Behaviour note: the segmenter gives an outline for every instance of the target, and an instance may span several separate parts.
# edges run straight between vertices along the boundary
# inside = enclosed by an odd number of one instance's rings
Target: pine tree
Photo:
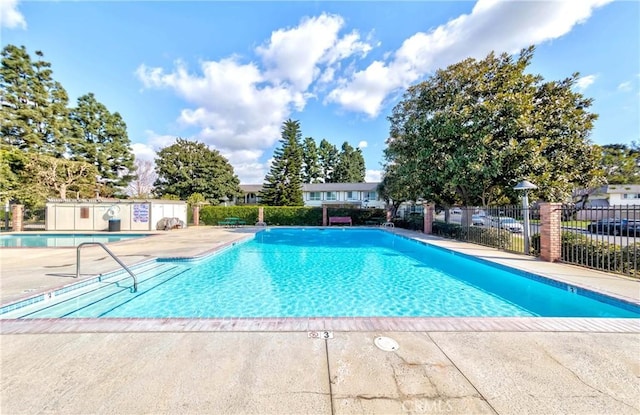
[[[100,191],[104,195],[110,196],[124,189],[134,177],[128,173],[135,169],[134,158],[127,132],[126,125],[119,113],[111,113],[102,103],[98,102],[93,94],[89,93],[79,98],[77,107],[71,110],[72,132],[73,139],[69,144],[72,159],[87,162],[96,166],[101,180],[107,185]]]
[[[320,173],[321,179],[324,183],[328,183],[337,182],[333,178],[334,171],[337,165],[339,153],[336,147],[325,139],[321,140],[318,153],[319,155]]]
[[[303,206],[301,171],[303,162],[302,149],[300,144],[301,134],[299,121],[294,121],[290,119],[283,123],[281,139],[280,141],[281,147],[274,150],[274,159],[270,171],[266,176],[264,186],[260,196],[264,204],[275,206]]]
[[[39,51],[34,52],[40,60],[32,61],[24,46],[6,45],[1,52],[2,59],[0,69],[0,134],[3,144],[40,154],[46,154],[59,157],[66,152],[66,139],[69,127],[68,110],[68,96],[61,84],[53,80],[52,75],[51,64],[42,60],[43,54]]]
[[[338,157],[338,161],[332,178],[333,182],[345,183],[364,182],[365,170],[364,158],[360,149],[354,149],[348,142],[344,142],[340,153]]]
[[[303,166],[302,179],[303,183],[316,183],[320,181],[320,169],[317,145],[312,137],[306,137],[303,144]]]

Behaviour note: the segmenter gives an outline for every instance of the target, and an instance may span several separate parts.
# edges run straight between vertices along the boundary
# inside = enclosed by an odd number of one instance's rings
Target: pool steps
[[[45,295],[47,305],[43,307],[43,301],[38,301],[0,315],[0,319],[39,318],[51,318],[74,317],[78,309],[82,311],[82,317],[99,317],[104,313],[117,307],[161,284],[166,282],[185,271],[184,267],[170,263],[151,262],[143,265],[135,270],[138,281],[138,290],[135,294],[131,292],[132,285],[130,276],[125,271],[103,277],[91,284],[49,298]],[[84,305],[79,309],[78,304]]]

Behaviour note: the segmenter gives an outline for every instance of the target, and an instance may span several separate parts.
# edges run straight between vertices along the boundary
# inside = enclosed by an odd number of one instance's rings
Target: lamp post
[[[524,222],[524,253],[529,256],[530,250],[530,233],[529,212],[528,191],[530,190],[537,189],[537,186],[530,182],[526,180],[522,180],[513,188],[514,190],[523,191],[522,201]]]
[[[227,201],[228,203],[229,199],[226,195],[224,196],[220,199],[223,203],[226,208],[227,205]]]

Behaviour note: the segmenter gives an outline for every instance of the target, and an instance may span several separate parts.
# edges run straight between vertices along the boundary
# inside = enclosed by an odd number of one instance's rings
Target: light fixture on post
[[[530,253],[530,232],[529,213],[529,209],[528,192],[538,188],[536,185],[526,180],[522,180],[513,188],[514,190],[523,191],[522,202],[523,209],[524,227],[524,253],[529,256]]]
[[[227,201],[228,203],[229,199],[226,195],[224,196],[219,200],[222,201],[225,207],[227,206]]]
[[[366,198],[363,202],[363,206],[366,210],[368,207],[369,200],[367,199]]]

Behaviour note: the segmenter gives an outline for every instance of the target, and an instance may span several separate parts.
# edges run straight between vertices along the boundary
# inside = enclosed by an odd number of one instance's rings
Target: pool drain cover
[[[399,349],[399,347],[398,343],[394,340],[388,337],[378,337],[374,339],[374,344],[380,349],[384,351],[395,351]]]

